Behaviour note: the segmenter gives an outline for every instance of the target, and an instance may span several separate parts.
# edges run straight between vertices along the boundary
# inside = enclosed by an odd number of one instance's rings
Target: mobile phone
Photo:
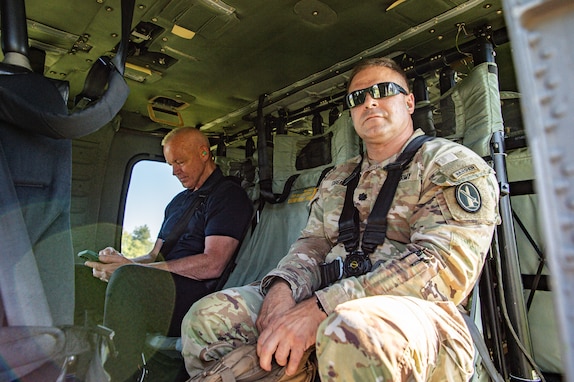
[[[83,250],[78,253],[77,256],[87,261],[89,261],[98,262],[99,260],[98,252],[97,254],[96,252],[89,250]]]

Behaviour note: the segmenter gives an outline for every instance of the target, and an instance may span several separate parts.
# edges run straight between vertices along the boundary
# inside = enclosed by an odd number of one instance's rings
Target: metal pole
[[[540,379],[532,379],[535,374],[525,355],[522,351],[520,345],[511,334],[515,332],[518,340],[530,355],[532,351],[526,308],[524,300],[523,289],[511,206],[510,201],[510,195],[505,162],[504,132],[498,131],[493,134],[491,144],[491,150],[494,167],[501,192],[499,207],[502,223],[497,232],[501,250],[499,260],[501,264],[501,274],[506,311],[511,326],[507,332],[508,354],[511,380],[524,381],[537,381]],[[489,38],[488,29],[477,31],[478,36],[473,56],[475,65],[485,62],[494,62],[494,48]]]
[[[4,58],[3,62],[7,64],[23,67],[27,69],[32,70],[29,60],[29,53],[27,27],[25,5],[24,0],[0,0],[0,8],[2,28],[2,50],[4,54]]]

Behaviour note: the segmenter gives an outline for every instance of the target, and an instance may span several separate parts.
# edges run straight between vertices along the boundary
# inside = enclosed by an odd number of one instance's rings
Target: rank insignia
[[[460,207],[464,210],[470,213],[474,213],[480,210],[482,205],[481,196],[479,191],[475,185],[469,182],[464,182],[456,187],[455,194],[456,200]]]

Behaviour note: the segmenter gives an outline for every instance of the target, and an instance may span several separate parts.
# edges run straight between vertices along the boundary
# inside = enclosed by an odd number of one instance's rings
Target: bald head
[[[211,147],[208,138],[199,130],[193,127],[185,126],[187,127],[179,127],[172,130],[164,137],[161,143],[163,147],[164,146],[176,137],[180,140],[184,140],[192,144],[196,144],[202,146]]]
[[[194,190],[199,188],[216,168],[216,166],[210,153],[210,146],[208,138],[200,131],[192,127],[181,127],[173,130],[166,135],[162,141],[164,156],[168,164],[172,166],[173,173],[180,181],[184,187]]]

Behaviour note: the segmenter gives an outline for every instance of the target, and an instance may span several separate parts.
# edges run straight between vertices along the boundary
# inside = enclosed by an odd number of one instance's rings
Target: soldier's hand
[[[265,370],[271,370],[271,364],[273,357],[280,366],[287,366],[286,371],[286,375],[293,375],[296,371],[304,353],[308,348],[314,345],[318,328],[320,324],[326,317],[325,313],[320,310],[317,306],[315,298],[313,297],[298,304],[293,307],[279,316],[275,316],[261,333],[258,339],[257,347],[257,351],[260,358],[260,366]]]
[[[295,301],[292,296],[291,288],[287,282],[281,279],[279,279],[272,284],[264,300],[257,319],[256,322],[256,327],[260,333],[265,330],[271,321],[280,316],[285,312],[295,306]]]

